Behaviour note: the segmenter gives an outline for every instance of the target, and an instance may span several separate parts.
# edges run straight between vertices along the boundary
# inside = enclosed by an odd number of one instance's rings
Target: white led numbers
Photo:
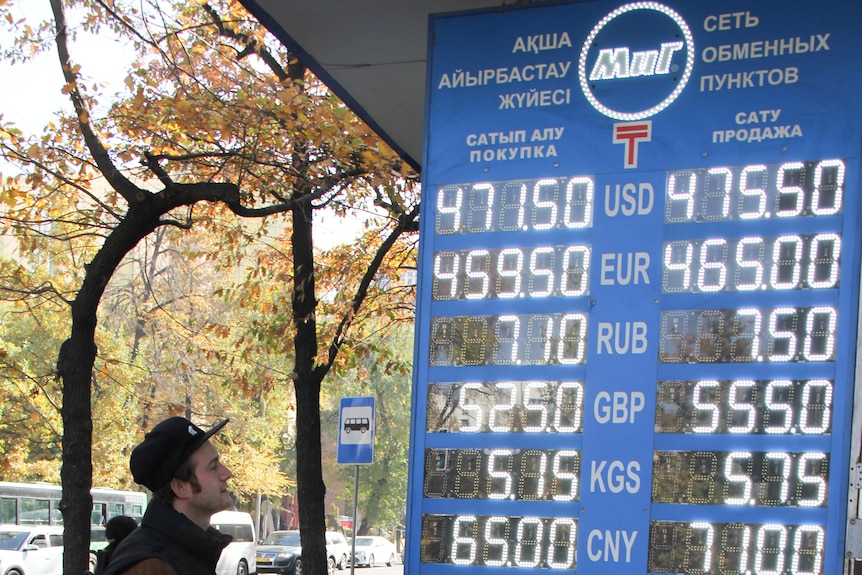
[[[427,514],[422,516],[421,550],[422,562],[468,566],[539,568],[571,571],[576,569],[577,534],[578,520],[567,517],[510,516],[502,515],[435,515]],[[439,547],[442,541],[450,542],[443,550]]]
[[[823,525],[770,523],[762,524],[706,522],[702,521],[687,522],[653,521],[650,525],[650,546],[653,551],[649,555],[647,571],[659,573],[720,573],[724,575],[749,575],[753,573],[775,575],[822,575],[823,556],[826,550],[825,529]]]
[[[428,449],[426,453],[426,468],[428,478],[424,486],[425,497],[437,498],[486,499],[499,501],[518,500],[577,501],[579,490],[580,453],[576,450],[504,449]]]
[[[440,235],[461,234],[478,234],[490,232],[575,230],[592,227],[594,195],[594,176],[579,175],[570,177],[444,185],[436,189],[435,233]]]
[[[784,362],[814,362],[833,361],[836,353],[835,339],[838,322],[837,309],[829,305],[809,308],[786,307],[771,309],[750,308],[735,310],[677,310],[661,312],[659,358],[661,363]]]
[[[587,295],[589,286],[589,273],[591,258],[589,245],[575,244],[571,245],[543,246],[529,248],[477,249],[457,252],[443,251],[434,254],[432,289],[433,300],[464,300],[562,297],[575,297]]]
[[[663,254],[663,291],[667,293],[709,293],[723,291],[756,291],[779,290],[828,289],[838,287],[840,268],[841,236],[837,233],[827,232],[808,235],[788,235],[773,237],[714,238],[691,240],[676,240],[665,243]],[[447,281],[452,272],[441,271],[441,292],[451,293],[451,286]]]
[[[434,354],[431,358],[432,365],[576,365],[586,362],[587,315],[582,312],[561,314],[512,315],[496,316],[463,316],[447,318],[433,318],[431,329],[431,344]]]
[[[833,393],[833,382],[825,379],[735,379],[728,380],[659,381],[657,388],[657,411],[656,432],[662,433],[799,435],[827,435],[831,428]],[[685,413],[687,417],[678,417],[677,413]]]
[[[584,392],[582,383],[577,381],[501,381],[497,382],[467,382],[455,384],[433,384],[429,397],[431,401],[442,401],[449,405],[445,419],[434,419],[435,429],[465,433],[484,432],[508,433],[517,431],[525,433],[580,433],[582,426]]]
[[[809,217],[825,217],[841,213],[845,183],[845,161],[841,159],[828,159],[823,161],[800,162],[796,161],[779,164],[755,164],[743,166],[726,166],[709,168],[672,170],[666,174],[665,223],[744,221]]]
[[[829,455],[822,452],[748,451],[657,451],[654,456],[652,501],[659,503],[723,506],[760,506],[772,508],[825,508],[828,496]]]

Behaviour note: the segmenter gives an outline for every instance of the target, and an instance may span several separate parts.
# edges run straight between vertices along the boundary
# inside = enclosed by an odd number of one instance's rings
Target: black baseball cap
[[[186,459],[212,436],[224,427],[230,420],[224,419],[206,432],[184,417],[175,416],[158,423],[145,437],[142,443],[134,448],[130,457],[130,468],[135,482],[146,487],[152,491],[156,491],[168,483]]]

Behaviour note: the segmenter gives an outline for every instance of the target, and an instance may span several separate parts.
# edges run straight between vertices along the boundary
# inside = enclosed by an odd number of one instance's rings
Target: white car
[[[256,541],[254,524],[250,513],[232,511],[220,511],[211,516],[210,525],[224,534],[230,535],[234,538],[222,552],[216,567],[216,575],[248,575],[257,571],[256,562]]]
[[[396,559],[397,552],[394,544],[383,537],[377,536],[357,536],[355,546],[355,563],[359,566],[363,566],[374,567],[375,565],[384,563],[388,566],[393,565]]]
[[[0,525],[0,575],[63,575],[63,528],[46,526],[10,525]]]
[[[325,536],[329,570],[330,572],[335,568],[341,570],[346,567],[350,554],[350,548],[345,538],[341,533],[333,531],[326,531]]]

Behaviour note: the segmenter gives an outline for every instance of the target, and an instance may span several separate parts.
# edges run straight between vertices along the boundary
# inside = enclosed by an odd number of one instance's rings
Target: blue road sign
[[[373,460],[375,419],[375,397],[355,397],[353,398],[342,398],[340,404],[338,435],[337,464],[371,464]]]
[[[595,2],[550,2],[431,17],[429,56],[410,464],[407,569],[412,575],[511,574],[513,570],[564,570],[582,575],[667,573],[837,575],[844,569],[852,432],[860,267],[860,187],[862,2],[734,0]]]

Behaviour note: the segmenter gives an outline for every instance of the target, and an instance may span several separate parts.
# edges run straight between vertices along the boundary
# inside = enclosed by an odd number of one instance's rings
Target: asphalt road
[[[370,568],[366,567],[356,567],[352,574],[349,565],[344,571],[336,571],[336,575],[403,575],[404,568],[402,563],[398,561],[390,567],[385,565],[381,565]]]

